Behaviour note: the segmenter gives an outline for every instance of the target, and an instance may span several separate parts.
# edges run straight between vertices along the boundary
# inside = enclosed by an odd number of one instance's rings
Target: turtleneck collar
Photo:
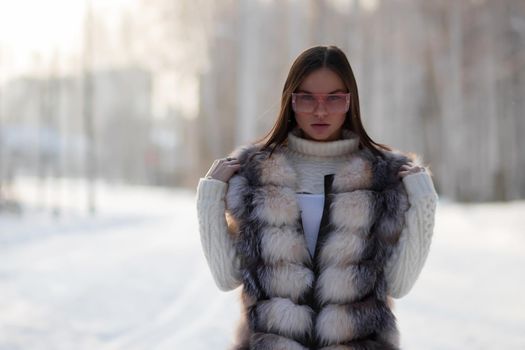
[[[296,127],[288,133],[288,148],[290,151],[298,153],[305,156],[324,157],[334,157],[343,156],[355,151],[358,149],[359,142],[359,138],[357,134],[347,129],[343,129],[342,135],[342,139],[331,141],[317,141],[306,139],[301,137],[301,130]]]

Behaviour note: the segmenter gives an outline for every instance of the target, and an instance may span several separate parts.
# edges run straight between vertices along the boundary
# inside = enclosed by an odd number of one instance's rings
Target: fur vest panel
[[[387,288],[384,272],[385,265],[399,239],[409,205],[407,195],[401,180],[397,175],[399,168],[410,160],[406,154],[385,151],[382,158],[365,149],[353,152],[350,160],[342,165],[335,174],[326,175],[324,179],[325,200],[316,249],[313,258],[309,253],[303,231],[300,212],[295,193],[298,176],[279,147],[270,157],[270,152],[253,145],[237,149],[232,155],[239,159],[242,168],[230,179],[226,197],[226,218],[241,261],[242,283],[241,299],[243,313],[237,332],[235,350],[340,350],[399,349],[399,336],[391,300],[386,294]]]

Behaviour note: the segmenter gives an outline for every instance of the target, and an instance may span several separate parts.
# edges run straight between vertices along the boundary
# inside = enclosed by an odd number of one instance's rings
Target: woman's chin
[[[329,132],[329,129],[324,130],[314,129],[312,130],[308,130],[308,132],[304,133],[307,139],[311,139],[310,140],[322,142],[327,141],[332,141],[337,139],[338,138],[334,137],[333,133]]]

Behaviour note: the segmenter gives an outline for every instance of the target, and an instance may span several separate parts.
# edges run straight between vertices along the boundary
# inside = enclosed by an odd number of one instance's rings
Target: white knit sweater
[[[433,234],[434,218],[438,197],[430,176],[425,171],[403,177],[403,182],[407,191],[410,207],[405,215],[406,223],[395,251],[386,267],[386,277],[388,284],[388,294],[395,298],[401,298],[411,290],[421,271],[427,258]],[[200,178],[197,190],[197,209],[200,235],[203,251],[213,277],[219,289],[226,291],[234,289],[241,284],[239,272],[239,260],[228,231],[225,216],[225,196],[228,184],[219,180]],[[304,139],[295,131],[288,134],[288,145],[285,151],[287,158],[298,174],[298,192],[318,194],[324,191],[324,175],[336,172],[338,168],[358,146],[358,140],[354,134],[345,132],[341,141],[320,142]]]

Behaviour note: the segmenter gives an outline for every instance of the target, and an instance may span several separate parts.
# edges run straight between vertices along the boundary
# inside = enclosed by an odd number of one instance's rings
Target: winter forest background
[[[525,197],[525,158],[518,151],[525,149],[525,117],[525,2],[517,0],[488,1],[350,0],[314,1],[229,0],[75,1],[56,1],[37,3],[27,0],[3,5],[1,17],[0,65],[1,175],[3,192],[16,187],[16,176],[28,174],[51,181],[71,177],[165,186],[194,186],[215,158],[223,157],[237,145],[263,136],[270,128],[278,111],[281,90],[291,62],[303,49],[316,44],[336,44],[347,52],[360,87],[362,119],[373,140],[420,153],[433,170],[438,193],[459,201],[513,200]]]
[[[274,123],[286,74],[294,58],[303,50],[317,44],[334,44],[346,51],[358,82],[363,122],[372,139],[401,150],[418,152],[431,169],[440,200],[431,255],[414,290],[397,304],[405,349],[525,349],[525,283],[520,266],[525,263],[525,156],[525,0],[77,0],[0,0],[0,311],[0,349],[224,349],[237,316],[236,292],[222,293],[215,288],[200,248],[194,203],[195,187],[215,159],[224,157],[238,145],[263,137]],[[199,301],[206,300],[212,305],[204,308]]]

